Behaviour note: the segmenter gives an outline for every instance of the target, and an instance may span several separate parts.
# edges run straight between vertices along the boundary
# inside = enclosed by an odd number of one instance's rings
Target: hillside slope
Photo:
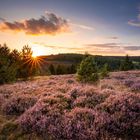
[[[108,138],[125,139],[138,139],[140,132],[140,86],[140,71],[130,71],[126,72],[116,72],[110,73],[109,77],[100,81],[97,85],[80,83],[76,81],[75,75],[66,75],[43,77],[37,77],[31,81],[19,82],[12,84],[7,84],[0,86],[0,140],[8,140],[19,140],[24,139],[28,140],[32,139],[41,140],[58,140],[62,139],[73,140],[93,140],[97,138],[104,139],[102,138],[110,139]]]

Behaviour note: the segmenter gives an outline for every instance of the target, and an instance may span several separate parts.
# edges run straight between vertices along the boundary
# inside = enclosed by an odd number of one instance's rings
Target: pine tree
[[[50,64],[49,69],[50,73],[53,75],[55,75],[55,69],[53,64]]]
[[[77,76],[78,80],[82,81],[83,82],[97,82],[99,79],[98,70],[95,60],[90,56],[88,57],[87,57],[81,62],[80,66],[77,71]]]
[[[34,72],[32,62],[33,59],[32,56],[33,53],[30,47],[27,45],[26,47],[25,45],[22,49],[21,54],[21,63],[19,72],[20,78],[24,78],[22,79],[26,80],[30,77],[33,76],[33,70]]]
[[[56,69],[56,74],[58,75],[63,74],[63,70],[61,65],[58,65]]]
[[[101,78],[103,78],[109,76],[109,70],[108,72],[109,67],[108,69],[108,64],[104,64],[103,68],[102,69],[100,74]]]
[[[120,66],[120,70],[125,71],[132,70],[134,67],[133,62],[131,61],[129,56],[127,54],[125,58],[121,63]]]

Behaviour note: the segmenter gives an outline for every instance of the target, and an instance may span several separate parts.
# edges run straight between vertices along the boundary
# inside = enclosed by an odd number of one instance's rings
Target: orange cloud
[[[68,32],[69,30],[69,26],[68,21],[61,17],[56,16],[54,13],[46,13],[46,16],[42,16],[38,19],[33,19],[35,18],[29,19],[27,19],[23,21],[19,21],[11,22],[4,21],[1,23],[0,24],[0,29],[1,31],[5,31],[7,30],[20,32],[22,31],[26,33],[27,34],[33,35],[37,35],[46,34],[53,35],[64,32]]]

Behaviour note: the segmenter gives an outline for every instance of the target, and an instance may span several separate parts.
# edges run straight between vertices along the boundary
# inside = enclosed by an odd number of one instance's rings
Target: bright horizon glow
[[[6,43],[8,47],[12,49],[16,49],[21,50],[24,45],[28,45],[32,48],[33,52],[33,57],[45,55],[57,54],[64,53],[79,53],[83,54],[87,52],[94,55],[119,56],[124,56],[127,54],[131,56],[140,56],[140,39],[139,41],[140,33],[140,20],[139,16],[140,12],[139,8],[140,4],[137,0],[129,0],[125,1],[119,0],[109,0],[105,1],[93,0],[69,0],[71,1],[62,0],[61,3],[57,0],[50,1],[50,0],[41,1],[25,0],[20,2],[16,0],[10,1],[0,1],[0,44]],[[114,44],[112,45],[106,45],[108,44]]]

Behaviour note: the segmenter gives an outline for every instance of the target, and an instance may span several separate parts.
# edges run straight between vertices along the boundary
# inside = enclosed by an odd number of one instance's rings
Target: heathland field
[[[140,138],[140,71],[128,71],[126,72],[114,72],[110,73],[109,77],[101,80],[96,84],[87,84],[78,82],[75,75],[68,75],[50,76],[36,77],[35,79],[28,81],[17,82],[13,84],[5,84],[0,86],[0,140],[85,140],[108,139],[116,139],[127,140],[131,139],[135,140]]]

